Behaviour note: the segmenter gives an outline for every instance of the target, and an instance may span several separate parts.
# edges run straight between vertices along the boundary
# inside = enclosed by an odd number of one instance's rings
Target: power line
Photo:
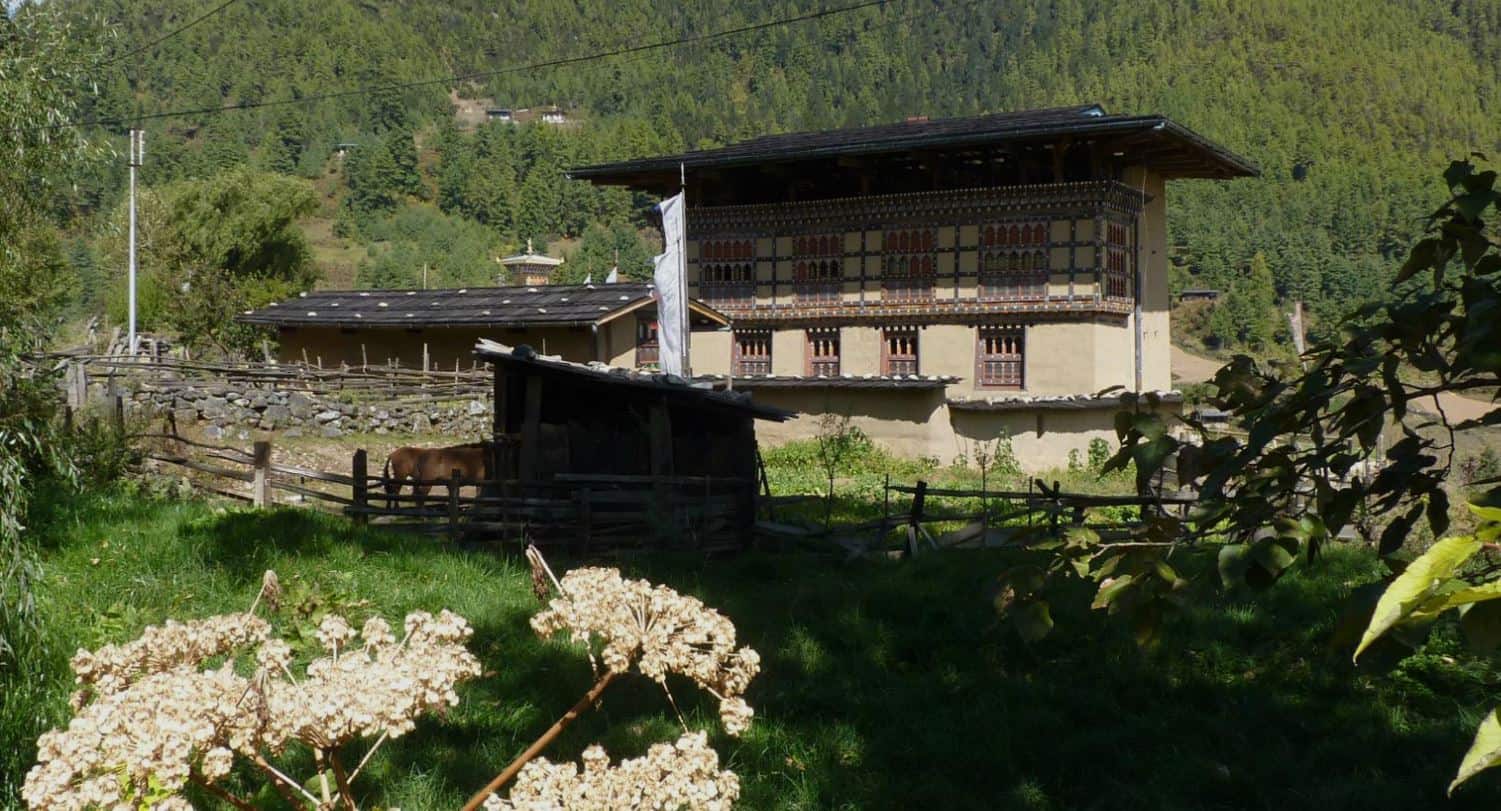
[[[108,67],[130,58],[140,55],[154,48],[167,40],[224,10],[239,0],[225,0],[227,1],[198,17],[144,45],[128,52],[111,58],[99,64],[103,67]]]
[[[701,43],[792,24],[830,17],[869,8],[888,5],[893,0],[866,0],[856,3],[704,34],[625,47],[584,55],[556,59],[486,71],[480,71],[401,83],[363,86],[347,90],[296,97],[110,118],[98,118],[39,127],[38,130],[57,130],[93,126],[114,125],[188,116],[211,115],[229,112],[318,102],[359,96],[377,91],[402,90],[441,84],[450,85],[458,82],[583,63],[691,44]],[[229,0],[221,8],[237,0]]]
[[[939,10],[950,13],[956,13],[986,1],[984,0],[956,0],[932,12],[926,11],[918,11],[872,24],[867,30],[872,31],[879,30],[914,21],[934,18]],[[635,54],[613,63],[617,65],[634,62],[647,58],[651,54]],[[685,71],[678,75],[703,76],[707,72],[701,70]],[[797,46],[796,50],[803,50],[818,46],[818,42],[808,42]],[[535,101],[532,106],[544,103],[543,101]]]

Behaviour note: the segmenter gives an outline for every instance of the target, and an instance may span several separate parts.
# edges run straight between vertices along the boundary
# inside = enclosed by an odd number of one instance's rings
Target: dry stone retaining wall
[[[468,439],[483,436],[491,430],[492,403],[477,399],[419,401],[409,398],[394,403],[341,401],[338,397],[252,385],[220,384],[197,381],[177,383],[154,381],[130,387],[129,381],[117,381],[118,392],[135,412],[143,411],[156,418],[170,412],[180,428],[200,423],[210,438],[242,433],[250,429],[279,431],[286,436],[321,436],[331,438],[353,433],[439,433]],[[109,396],[102,385],[99,394]]]

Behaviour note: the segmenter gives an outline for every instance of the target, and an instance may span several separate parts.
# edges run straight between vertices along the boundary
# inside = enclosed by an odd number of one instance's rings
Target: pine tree
[[[1273,273],[1263,254],[1258,253],[1253,256],[1249,266],[1217,306],[1210,322],[1212,330],[1224,343],[1234,347],[1262,351],[1273,350],[1275,334],[1280,330]]]

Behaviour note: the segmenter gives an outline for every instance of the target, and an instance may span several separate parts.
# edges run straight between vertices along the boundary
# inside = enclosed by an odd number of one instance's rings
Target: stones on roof
[[[956,410],[987,411],[1083,410],[1111,408],[1122,405],[1127,392],[1109,394],[1083,394],[1061,395],[1039,394],[1034,395],[1022,394],[981,397],[957,397],[948,399],[949,407]],[[1182,392],[1175,390],[1155,390],[1141,393],[1142,398],[1155,398],[1163,404],[1181,403],[1183,399]]]
[[[377,290],[309,291],[288,302],[277,302],[236,316],[240,322],[276,326],[347,326],[357,322],[368,327],[397,323],[410,327],[413,321],[432,326],[588,326],[608,321],[612,314],[649,301],[654,293],[650,284],[626,281],[601,288],[578,285],[561,285],[423,290]],[[296,301],[296,308],[281,306]]]
[[[748,388],[852,388],[875,389],[938,389],[960,382],[962,378],[955,376],[917,375],[883,375],[869,374],[859,375],[844,374],[837,376],[809,375],[805,376],[783,375],[734,376],[733,386]],[[729,381],[729,377],[725,375],[702,375],[697,379],[710,382]]]

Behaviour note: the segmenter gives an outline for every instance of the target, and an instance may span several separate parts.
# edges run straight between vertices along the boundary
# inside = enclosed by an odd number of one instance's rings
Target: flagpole
[[[689,319],[688,290],[686,275],[686,243],[687,221],[686,174],[685,163],[680,162],[680,193],[682,197],[681,204],[683,208],[683,224],[678,253],[679,263],[679,299],[680,313],[678,314],[682,339],[682,361],[681,366],[684,378],[692,381],[691,362],[691,332]]]

